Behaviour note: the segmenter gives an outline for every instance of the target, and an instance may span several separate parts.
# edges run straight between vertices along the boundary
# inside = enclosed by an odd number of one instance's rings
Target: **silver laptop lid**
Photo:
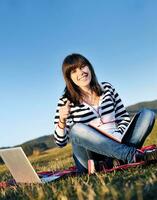
[[[0,150],[0,154],[6,165],[10,171],[10,172],[14,178],[17,183],[41,183],[41,181],[31,164],[30,162],[23,151],[24,150],[20,147],[16,147],[18,148],[12,148],[4,149]]]

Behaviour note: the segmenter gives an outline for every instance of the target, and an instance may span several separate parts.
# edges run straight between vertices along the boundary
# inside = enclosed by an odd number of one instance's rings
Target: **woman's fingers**
[[[65,105],[66,107],[70,107],[70,101],[68,99]]]
[[[70,112],[70,101],[68,100],[65,105],[65,109],[69,112]]]
[[[60,114],[60,118],[66,120],[69,115],[70,111],[70,101],[68,100],[65,104],[65,105],[61,107],[59,112]]]

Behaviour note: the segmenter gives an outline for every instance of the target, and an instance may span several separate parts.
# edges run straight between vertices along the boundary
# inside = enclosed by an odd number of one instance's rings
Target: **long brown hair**
[[[62,70],[65,82],[66,82],[66,86],[64,92],[65,92],[64,95],[66,97],[72,102],[76,105],[78,105],[80,104],[80,100],[82,100],[82,94],[80,88],[72,81],[71,76],[71,71],[81,66],[83,66],[87,65],[91,73],[91,78],[90,87],[92,91],[93,91],[99,96],[103,93],[99,84],[93,68],[90,62],[83,56],[79,54],[74,53],[69,55],[64,59],[62,66]]]

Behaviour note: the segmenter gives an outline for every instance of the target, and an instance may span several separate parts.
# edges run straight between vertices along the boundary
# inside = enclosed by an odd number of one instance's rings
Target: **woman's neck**
[[[93,92],[90,87],[83,87],[82,86],[81,91],[83,95],[83,96],[87,96],[92,94]]]
[[[82,100],[88,104],[92,106],[94,105],[98,105],[99,103],[99,96],[97,96],[97,94],[93,91],[91,90],[90,86],[86,87],[81,88],[82,98],[83,96]]]
[[[89,92],[85,92],[87,93],[83,95],[83,101],[92,106],[95,105],[95,106],[99,105],[99,101],[100,97],[98,96],[97,95],[94,91],[87,91]]]

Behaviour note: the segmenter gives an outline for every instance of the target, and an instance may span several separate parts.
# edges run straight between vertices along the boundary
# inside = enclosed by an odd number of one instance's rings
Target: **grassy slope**
[[[157,184],[157,171],[156,164],[149,166],[134,168],[121,172],[115,172],[108,174],[98,173],[95,175],[89,176],[87,175],[75,177],[70,177],[56,181],[55,182],[43,185],[19,185],[19,187],[13,188],[1,189],[0,194],[0,199],[23,199],[21,200],[30,199],[44,200],[47,199],[81,199],[109,199],[113,200],[122,199],[142,199],[156,199],[157,191],[156,192]],[[36,171],[62,169],[74,165],[71,155],[71,146],[69,145],[62,149],[54,148],[56,149],[49,150],[37,157],[33,156],[29,158],[33,165]],[[147,139],[145,144],[157,143],[157,121],[151,135]],[[10,174],[3,165],[0,165],[0,180],[2,181],[11,178]]]

